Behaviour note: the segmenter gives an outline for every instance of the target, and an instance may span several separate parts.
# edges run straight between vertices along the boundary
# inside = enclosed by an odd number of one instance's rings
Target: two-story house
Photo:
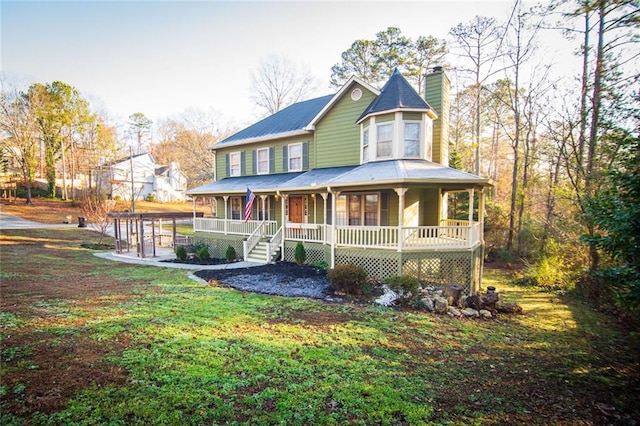
[[[491,184],[490,180],[448,167],[448,135],[449,79],[439,67],[427,75],[425,100],[421,97],[397,70],[380,91],[355,76],[348,80],[336,94],[296,103],[232,135],[212,147],[216,157],[216,181],[187,191],[192,197],[213,197],[217,206],[217,218],[195,218],[194,238],[210,245],[213,256],[222,257],[230,244],[248,260],[270,262],[277,258],[293,261],[295,245],[300,241],[304,243],[308,262],[324,261],[330,266],[351,263],[364,267],[368,273],[381,279],[392,275],[407,274],[434,285],[457,283],[465,286],[467,295],[479,290],[482,270],[484,192]],[[448,220],[447,215],[447,193],[465,191],[478,200],[476,207],[472,203],[467,220]],[[250,220],[245,220],[248,188],[255,196]]]
[[[135,199],[145,199],[152,195],[155,200],[161,202],[180,202],[186,199],[185,193],[187,185],[186,175],[181,171],[178,163],[172,162],[167,166],[159,166],[151,154],[147,153],[142,153],[108,164],[99,167],[96,171],[95,179],[102,191],[108,194],[112,198],[120,198],[126,200],[132,200],[132,193]]]

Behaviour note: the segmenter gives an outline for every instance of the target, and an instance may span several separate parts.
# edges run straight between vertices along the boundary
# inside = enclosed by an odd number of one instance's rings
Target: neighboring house
[[[135,199],[145,199],[153,194],[155,201],[165,202],[184,201],[186,188],[186,176],[180,171],[178,163],[173,162],[166,166],[158,166],[152,156],[146,152],[106,165],[102,166],[97,173],[96,179],[103,191],[109,194],[110,198],[120,198],[126,200],[132,200],[132,192]]]
[[[213,146],[216,157],[216,181],[187,191],[190,196],[216,197],[218,218],[199,218],[194,221],[194,239],[208,243],[216,257],[222,257],[230,244],[248,260],[270,262],[278,257],[293,262],[296,243],[302,240],[307,254],[307,262],[326,262],[330,267],[353,262],[380,279],[399,274],[412,275],[432,285],[461,283],[469,294],[479,290],[482,270],[484,193],[491,180],[448,167],[448,134],[449,80],[440,68],[426,75],[426,102],[397,70],[380,91],[353,76],[336,94],[296,103],[238,132]],[[477,207],[470,210],[466,221],[447,219],[447,194],[461,191],[478,194]],[[256,197],[250,221],[244,218],[248,188]]]

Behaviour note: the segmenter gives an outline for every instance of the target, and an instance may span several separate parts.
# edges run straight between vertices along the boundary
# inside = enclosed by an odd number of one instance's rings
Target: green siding
[[[216,175],[218,180],[227,177],[226,170],[226,154],[234,152],[244,152],[246,161],[244,175],[253,175],[252,165],[253,159],[253,153],[256,149],[275,147],[275,169],[274,173],[283,173],[283,146],[295,143],[304,142],[308,142],[309,168],[312,168],[315,161],[315,153],[313,147],[313,135],[299,136],[257,143],[250,143],[246,145],[241,145],[233,147],[221,148],[216,150]]]
[[[377,124],[394,121],[395,119],[395,113],[391,113],[389,114],[385,114],[376,116],[376,124]]]
[[[417,112],[404,112],[403,115],[403,120],[417,121],[421,121],[423,118],[423,113]]]
[[[356,84],[346,90],[344,95],[319,122],[316,127],[315,138],[316,142],[315,147],[317,155],[315,163],[310,163],[311,167],[321,168],[328,167],[360,164],[360,126],[355,122],[376,96],[367,89]],[[351,99],[350,94],[355,87],[360,87],[363,93],[362,97],[357,102]]]
[[[447,165],[448,161],[449,125],[449,112],[450,102],[449,98],[450,82],[446,75],[441,72],[427,74],[426,82],[425,97],[427,102],[436,112],[438,117],[433,123],[433,147],[432,158],[434,162]]]
[[[422,203],[424,206],[422,214],[423,218],[423,226],[439,226],[439,222],[440,216],[439,212],[440,208],[440,203],[439,190],[435,188],[430,188],[422,191],[423,202]]]

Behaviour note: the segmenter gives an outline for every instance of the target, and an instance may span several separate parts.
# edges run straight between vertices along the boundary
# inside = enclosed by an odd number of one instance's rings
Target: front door
[[[298,223],[303,223],[303,197],[299,196],[289,196],[289,222]]]

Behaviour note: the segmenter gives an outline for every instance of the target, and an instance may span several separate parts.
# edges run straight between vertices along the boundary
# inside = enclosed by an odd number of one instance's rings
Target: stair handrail
[[[266,254],[268,263],[271,263],[271,259],[272,255],[277,249],[277,248],[281,246],[283,235],[283,226],[281,226],[267,242],[267,247]],[[272,249],[273,246],[276,249]]]
[[[250,253],[265,235],[266,221],[263,220],[256,228],[253,232],[249,237],[243,241],[243,245],[244,257],[246,259]]]

